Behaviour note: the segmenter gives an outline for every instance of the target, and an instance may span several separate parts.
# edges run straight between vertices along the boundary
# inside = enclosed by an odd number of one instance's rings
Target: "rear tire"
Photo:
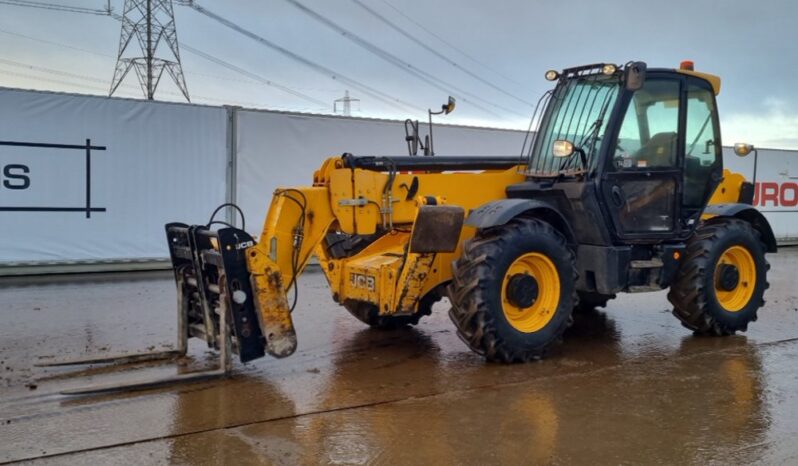
[[[549,224],[537,219],[517,218],[505,225],[478,231],[474,238],[464,243],[462,255],[453,265],[453,280],[448,293],[452,305],[449,314],[461,339],[473,350],[489,360],[509,363],[529,361],[543,357],[554,344],[561,340],[562,334],[572,321],[571,313],[578,300],[574,287],[576,272],[574,257],[563,236]],[[510,292],[512,277],[520,277],[516,282],[521,286]],[[527,265],[529,272],[521,272],[518,264]],[[534,278],[533,284],[528,281],[530,276]],[[526,293],[534,288],[532,295]]]
[[[746,331],[749,323],[756,320],[758,309],[764,305],[763,294],[769,286],[766,277],[769,265],[765,258],[765,248],[758,233],[749,223],[742,220],[726,218],[707,222],[698,228],[688,242],[686,254],[668,295],[668,299],[674,306],[673,314],[681,321],[684,326],[698,334],[721,336],[732,335],[738,331]],[[736,264],[731,273],[730,282],[723,283],[723,266],[728,268],[729,264]]]

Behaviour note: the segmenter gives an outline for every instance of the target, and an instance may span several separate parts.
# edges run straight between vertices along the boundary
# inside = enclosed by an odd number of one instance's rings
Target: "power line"
[[[438,34],[402,11],[387,0],[382,0],[387,6],[422,30],[450,48],[456,51],[476,64],[511,83],[524,88],[525,85],[497,71],[492,67],[482,62],[465,51],[448,41]]]
[[[257,42],[268,47],[289,58],[330,77],[335,80],[338,80],[358,89],[362,92],[371,96],[387,104],[405,111],[405,109],[397,106],[397,104],[407,108],[423,112],[425,110],[360,82],[301,56],[277,44],[242,27],[233,22],[214,13],[204,8],[195,2],[191,2],[189,6],[198,12],[243,35],[244,35]]]
[[[373,9],[366,5],[360,0],[351,0],[357,5],[398,33],[426,50],[432,54],[445,61],[466,74],[497,91],[509,97],[532,107],[532,103],[507,91],[490,81],[462,66],[456,62],[406,31]]]
[[[117,61],[111,84],[109,95],[113,94],[131,70],[135,71],[146,98],[152,100],[164,70],[169,74],[186,99],[190,100],[180,59],[172,0],[125,0],[122,15],[113,14],[109,0],[106,9],[100,10],[74,6],[62,5],[30,0],[0,0],[0,4],[37,8],[77,13],[110,16],[122,22]],[[134,36],[145,56],[141,57],[123,57]],[[158,47],[163,39],[175,58],[171,60],[156,56]]]
[[[34,37],[27,35],[11,31],[0,29],[0,33],[15,36],[34,41],[60,47],[82,52],[98,56],[109,58],[115,58],[111,55],[89,50],[86,49],[68,45],[63,43],[56,42]]]
[[[56,83],[75,87],[79,87],[93,90],[97,92],[105,92],[104,88],[93,86],[80,84],[76,83],[72,83],[67,81],[41,77],[37,76],[0,69],[0,74],[4,74],[19,77],[47,82]]]
[[[326,103],[310,96],[270,80],[266,79],[230,63],[194,48],[183,43],[182,48],[187,51],[226,68],[248,77],[258,82],[277,89],[326,108]]]
[[[275,83],[266,79],[235,66],[222,60],[205,53],[182,42],[182,47],[187,51],[191,53],[195,53],[200,56],[250,78],[249,80],[235,80],[243,83],[260,85],[266,82],[271,82],[273,86]],[[11,31],[0,29],[0,33],[18,37],[33,41],[89,54],[106,58],[115,58],[113,55],[94,51],[74,46],[60,42],[56,42]],[[193,76],[206,77],[230,82],[231,78],[211,75],[190,71],[186,73]],[[314,99],[310,100],[326,108],[327,104],[320,100]],[[111,14],[116,19],[121,19],[121,16]],[[301,94],[298,90],[297,93]]]
[[[104,15],[108,15],[110,12],[110,4],[106,9],[102,10],[76,6],[54,4],[45,2],[25,0],[0,0],[0,4],[4,4],[8,5],[17,6],[68,12],[85,14]]]
[[[104,86],[106,84],[106,80],[84,75],[76,74],[60,70],[38,66],[0,58],[0,64],[23,68],[38,72],[46,73],[89,82],[95,82]],[[88,89],[103,94],[106,92],[105,87],[101,87],[75,83],[63,80],[38,76],[1,69],[0,74],[4,74],[29,79]],[[194,94],[199,100],[207,102],[217,102],[228,105],[233,104],[243,106],[259,106],[251,102],[231,101],[228,99],[220,99]],[[271,109],[311,111],[316,109],[304,107],[298,107],[290,108],[260,105]],[[130,91],[138,89],[138,86],[131,84],[124,84],[119,87]],[[162,94],[178,97],[182,97],[181,93],[166,91],[161,91]]]
[[[421,108],[390,95],[358,81],[343,75],[292,52],[266,39],[240,27],[236,24],[209,11],[191,1],[175,0],[180,5],[186,5],[226,26],[263,44],[290,58],[329,76],[333,79],[341,81],[361,90],[362,92],[394,107],[398,104],[417,111],[424,111]],[[72,8],[60,5],[24,0],[0,0],[0,2],[29,7],[67,10],[78,13],[84,13],[99,14],[113,17],[118,20],[123,20],[123,16],[113,13],[109,7],[105,10],[94,10],[80,7]],[[326,106],[324,103],[307,95],[263,78],[210,55],[205,53],[204,58],[263,83],[282,90],[298,97]],[[87,50],[8,31],[0,31],[9,34],[40,42],[107,57],[108,55]],[[200,57],[203,52],[193,49]],[[122,38],[123,42],[131,38]],[[117,87],[120,82],[116,82]]]
[[[106,84],[107,80],[91,77],[91,76],[76,74],[60,70],[23,63],[8,59],[0,58],[0,63],[12,66],[30,69],[31,70],[36,70],[52,74],[56,74],[61,76],[90,81],[99,83],[100,84]]]
[[[181,41],[181,45],[183,49],[214,63],[220,66],[227,68],[252,79],[259,83],[269,86],[316,104],[326,107],[326,103],[322,101],[278,83],[262,77],[254,73],[248,71],[219,58],[190,46]],[[185,1],[177,0],[176,3],[183,6],[192,6],[191,1]],[[115,19],[121,20],[122,18],[114,14]]]
[[[16,67],[28,69],[32,71],[47,73],[69,78],[98,83],[98,84],[107,85],[107,80],[86,75],[73,73],[61,70],[24,63],[8,59],[0,58],[0,64],[3,64]],[[130,90],[137,89],[138,86],[126,84],[119,87],[125,88]],[[56,80],[43,78],[37,78],[35,79],[46,80],[57,82]],[[181,95],[173,92],[165,92],[168,94],[179,96]],[[60,81],[63,83],[73,85],[77,85],[77,84]],[[98,89],[97,87],[91,87],[91,89]],[[10,74],[14,72],[6,72]],[[82,87],[89,87],[80,85]]]
[[[296,0],[285,0],[309,16],[340,34],[351,41],[396,67],[414,76],[432,86],[444,92],[450,92],[456,95],[463,102],[468,102],[485,112],[497,117],[501,116],[484,107],[468,100],[464,96],[468,96],[472,99],[476,100],[509,113],[513,113],[524,116],[510,109],[463,90],[403,60],[355,34],[324,16],[307,7]]]

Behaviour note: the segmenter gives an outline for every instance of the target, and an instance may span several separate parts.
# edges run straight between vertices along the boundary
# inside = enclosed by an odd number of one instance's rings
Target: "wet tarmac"
[[[769,257],[772,267],[766,307],[744,337],[695,338],[672,316],[664,292],[621,296],[604,311],[579,316],[555,354],[539,363],[509,366],[485,363],[457,338],[443,302],[418,327],[386,332],[368,329],[331,301],[323,275],[310,272],[302,277],[300,303],[294,315],[300,342],[297,354],[283,360],[265,358],[246,365],[236,363],[233,378],[127,393],[85,397],[59,396],[59,390],[95,382],[180,373],[214,364],[214,356],[195,340],[186,359],[159,364],[135,364],[120,370],[95,365],[70,378],[76,369],[33,368],[36,357],[71,357],[170,347],[175,341],[175,292],[170,272],[8,279],[0,282],[0,464],[27,460],[47,464],[386,464],[494,464],[499,463],[610,464],[798,464],[798,249],[791,248]]]

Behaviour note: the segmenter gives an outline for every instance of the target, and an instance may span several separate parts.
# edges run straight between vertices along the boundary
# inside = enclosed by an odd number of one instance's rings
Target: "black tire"
[[[763,294],[769,286],[766,276],[770,267],[765,257],[765,247],[758,232],[747,222],[737,219],[725,218],[710,221],[698,227],[687,243],[686,254],[668,295],[668,299],[674,306],[673,314],[681,321],[684,326],[698,334],[718,336],[731,335],[738,331],[746,331],[749,323],[756,320],[758,309],[764,305]],[[722,254],[732,246],[740,246],[749,252],[754,261],[756,281],[752,295],[740,310],[732,312],[724,308],[718,300],[715,282],[716,267]],[[737,286],[742,286],[748,282],[741,281]]]
[[[588,313],[599,308],[605,308],[609,301],[616,298],[615,294],[608,295],[592,292],[578,292],[579,300],[578,304],[574,308],[574,313]]]
[[[391,330],[400,328],[409,325],[417,325],[421,318],[431,314],[433,304],[441,299],[442,296],[437,289],[433,289],[419,301],[418,312],[412,315],[392,316],[380,316],[378,310],[377,306],[369,302],[353,300],[346,300],[343,305],[354,317],[373,328],[384,330]]]
[[[576,276],[574,256],[562,234],[547,223],[538,219],[518,218],[502,226],[478,231],[474,238],[464,243],[462,255],[453,265],[453,280],[448,293],[452,306],[449,313],[460,337],[472,350],[484,356],[487,360],[510,363],[531,361],[543,357],[554,344],[560,341],[563,333],[572,321],[571,313],[578,300],[574,287]],[[506,272],[516,259],[530,252],[541,253],[554,264],[560,283],[560,297],[554,313],[544,327],[530,333],[519,331],[508,321],[502,306],[502,289]]]

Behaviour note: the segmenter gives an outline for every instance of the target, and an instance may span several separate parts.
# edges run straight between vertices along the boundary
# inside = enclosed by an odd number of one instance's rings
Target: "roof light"
[[[690,60],[685,60],[680,63],[680,69],[683,70],[694,71],[694,62]]]
[[[609,76],[614,74],[617,70],[617,69],[616,65],[612,64],[604,64],[602,68],[602,73],[605,75]]]
[[[554,70],[550,70],[545,73],[545,76],[546,80],[550,81],[554,81],[558,79],[559,77],[559,73]]]

